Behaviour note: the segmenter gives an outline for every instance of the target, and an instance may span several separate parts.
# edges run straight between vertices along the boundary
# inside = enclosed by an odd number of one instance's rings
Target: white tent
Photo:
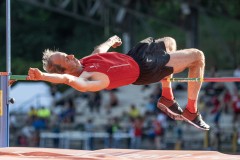
[[[27,112],[31,106],[35,107],[36,108],[43,106],[46,107],[50,107],[51,104],[53,99],[50,92],[50,88],[46,83],[42,82],[18,82],[17,84],[10,89],[10,92],[9,97],[15,99],[15,103],[9,105],[10,109],[9,108],[10,111],[23,112]]]

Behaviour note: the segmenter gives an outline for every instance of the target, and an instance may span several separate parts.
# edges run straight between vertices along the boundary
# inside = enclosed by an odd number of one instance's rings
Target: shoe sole
[[[165,113],[171,118],[175,120],[181,120],[179,121],[184,120],[182,116],[179,114],[173,112],[167,107],[161,103],[159,103],[158,102],[157,107]]]
[[[205,130],[205,131],[210,129],[210,127],[206,129],[204,128],[202,128],[192,122],[183,116],[181,114],[182,119],[186,122],[187,122],[197,128],[202,129],[200,130]]]

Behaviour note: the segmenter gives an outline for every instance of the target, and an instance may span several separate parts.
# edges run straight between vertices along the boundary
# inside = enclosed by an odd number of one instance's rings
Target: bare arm
[[[95,48],[93,52],[92,53],[92,54],[99,53],[104,53],[108,51],[110,47],[116,48],[117,47],[121,45],[122,44],[121,39],[117,36],[116,35],[111,37],[107,40],[107,41],[103,43],[96,47]]]
[[[81,77],[77,77],[67,74],[62,74],[48,73],[44,73],[39,70],[40,69],[34,68],[30,68],[29,70],[27,79],[30,80],[40,80],[49,82],[53,83],[62,84],[66,84],[77,90],[82,92],[93,91],[98,91],[103,89],[107,87],[108,83],[107,85],[104,81],[98,80],[89,80]]]

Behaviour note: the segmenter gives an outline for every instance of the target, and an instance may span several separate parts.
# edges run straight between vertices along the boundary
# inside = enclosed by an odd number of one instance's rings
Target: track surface
[[[6,148],[0,148],[0,160],[240,160],[240,155],[233,155],[223,154],[219,152],[213,151],[191,151],[161,150],[141,150],[119,149],[105,149],[92,151],[80,150],[61,149],[45,148],[37,148],[11,147]]]

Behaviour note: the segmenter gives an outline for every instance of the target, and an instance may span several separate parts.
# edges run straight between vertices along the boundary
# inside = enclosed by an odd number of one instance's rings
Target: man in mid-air
[[[188,82],[188,102],[186,107],[183,111],[175,99],[172,90],[171,83],[162,79],[172,77],[172,73],[178,73],[188,68],[189,69],[188,76],[190,78],[204,78],[205,58],[203,52],[197,49],[192,48],[190,49],[176,50],[177,47],[174,39],[170,37],[166,37],[159,39],[155,39],[151,37],[144,39],[137,44],[126,54],[114,52],[107,52],[110,47],[116,48],[122,44],[121,39],[117,36],[113,36],[106,41],[95,48],[91,55],[81,58],[80,60],[76,59],[74,55],[57,51],[45,50],[43,54],[43,69],[49,73],[44,73],[36,68],[30,68],[28,74],[27,80],[41,80],[53,83],[59,83],[66,84],[79,91],[84,92],[93,92],[105,89],[112,89],[126,85],[132,84],[137,85],[144,85],[157,82],[162,82],[162,96],[159,100],[157,106],[170,117],[176,120],[184,120],[201,129],[205,130],[209,130],[210,128],[203,120],[197,108],[198,95],[201,87],[202,82]]]

